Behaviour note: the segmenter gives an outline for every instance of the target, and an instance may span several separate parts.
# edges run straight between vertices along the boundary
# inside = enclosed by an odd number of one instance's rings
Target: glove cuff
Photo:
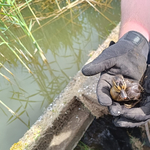
[[[129,32],[125,34],[122,38],[119,39],[119,41],[126,41],[126,42],[131,44],[134,45],[135,49],[139,51],[139,54],[142,54],[146,59],[147,62],[147,59],[149,51],[149,44],[147,40],[141,33],[134,31],[129,31]]]

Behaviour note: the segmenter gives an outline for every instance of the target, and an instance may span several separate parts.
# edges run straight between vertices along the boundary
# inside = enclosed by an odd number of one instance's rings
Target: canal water
[[[48,106],[63,89],[67,85],[70,80],[84,64],[89,58],[88,54],[92,51],[96,50],[101,43],[105,40],[111,31],[120,20],[120,0],[113,0],[111,3],[111,8],[99,8],[99,10],[109,18],[113,22],[110,22],[88,4],[80,5],[77,7],[68,11],[55,20],[50,21],[50,18],[40,21],[41,25],[35,23],[32,30],[33,34],[43,51],[47,59],[47,66],[42,60],[29,38],[16,26],[12,27],[14,32],[29,51],[35,51],[34,60],[30,61],[26,61],[24,57],[21,57],[24,62],[29,66],[33,74],[29,73],[25,67],[20,62],[13,53],[4,46],[0,46],[0,53],[6,57],[1,56],[1,63],[11,71],[14,76],[9,73],[2,67],[0,72],[10,78],[10,83],[5,78],[0,76],[0,100],[7,105],[10,109],[18,114],[21,120],[12,115],[3,105],[0,105],[0,117],[1,121],[0,126],[1,133],[0,140],[0,150],[9,150],[12,144],[17,142],[39,117],[44,112]],[[23,13],[26,19],[29,19],[30,13],[28,9],[24,9]],[[17,46],[14,40],[12,38],[9,42]],[[45,12],[42,10],[41,14]]]

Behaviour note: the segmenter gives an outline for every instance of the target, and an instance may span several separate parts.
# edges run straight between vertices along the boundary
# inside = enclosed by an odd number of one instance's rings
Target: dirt
[[[64,108],[60,113],[59,117],[54,120],[52,128],[50,125],[45,131],[43,128],[43,130],[40,134],[43,136],[39,136],[39,137],[34,144],[29,145],[26,147],[27,149],[38,150],[54,150],[61,149],[58,147],[62,147],[62,149],[67,142],[65,141],[67,140],[66,137],[67,135],[64,133],[67,133],[67,130],[66,131],[64,130],[67,125],[67,129],[70,130],[69,129],[68,123],[71,122],[70,128],[71,127],[72,129],[76,128],[77,124],[76,121],[78,120],[74,119],[73,118],[74,114],[77,114],[77,110],[78,112],[80,107],[80,118],[86,117],[85,116],[87,111],[87,114],[90,114],[80,101],[79,102],[75,96]],[[64,134],[62,134],[63,131]],[[68,139],[69,137],[69,136],[67,137]],[[57,144],[58,143],[60,144]]]
[[[64,108],[60,113],[59,117],[55,119],[54,123],[53,121],[53,126],[46,129],[40,138],[36,142],[32,149],[33,150],[56,150],[63,149],[63,147],[67,147],[68,148],[73,146],[68,145],[77,140],[78,141],[79,139],[74,140],[76,139],[74,138],[79,138],[79,131],[77,131],[77,126],[81,124],[76,122],[82,121],[85,119],[87,114],[88,114],[88,117],[91,117],[91,121],[94,117],[91,114],[84,106],[80,101],[81,101],[78,97],[74,97]],[[90,101],[91,97],[85,96],[84,97],[84,101],[89,101],[90,105],[92,103],[91,107],[94,103],[93,111],[97,116],[98,117],[102,116],[105,114],[107,114],[107,109],[97,109],[100,105],[94,101]],[[72,130],[76,131],[76,135],[73,139],[73,141],[68,143],[68,138],[71,138],[70,133],[68,136],[67,133],[71,130]],[[82,129],[80,129],[81,131],[82,133]],[[65,145],[68,144],[67,146]],[[79,112],[80,110],[80,114]]]
[[[48,146],[49,148],[49,142],[50,144],[53,138],[53,136],[58,135],[62,129],[67,123],[70,119],[71,118],[71,114],[75,111],[77,110],[75,108],[80,106],[82,104],[78,101],[74,99],[76,98],[73,98],[70,102],[63,110],[62,112],[61,110],[59,117],[53,122],[53,126],[44,131],[46,133],[44,133],[42,138],[40,138],[36,145],[33,148],[33,150],[46,150]]]
[[[144,125],[139,127],[131,128],[124,128],[116,127],[113,123],[113,116],[108,114],[106,115],[104,115],[104,116],[94,120],[85,133],[81,140],[81,142],[85,144],[90,148],[93,150],[150,150],[150,144],[147,138]],[[74,149],[77,150],[81,150],[83,149],[79,147],[81,146],[78,146]]]

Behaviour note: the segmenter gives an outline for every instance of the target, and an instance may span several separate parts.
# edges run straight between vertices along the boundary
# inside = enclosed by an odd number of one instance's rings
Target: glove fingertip
[[[84,66],[83,67],[81,70],[83,74],[83,75],[88,76],[96,75],[98,72],[96,72],[97,70],[95,72],[95,68],[93,66],[92,62],[88,64],[87,64]]]
[[[113,123],[116,127],[132,127],[130,126],[130,122],[127,122],[125,118],[123,119],[122,117],[117,117],[113,120]],[[125,120],[124,119],[125,119]],[[131,124],[132,124],[132,123]]]
[[[120,117],[116,117],[113,121],[113,124],[117,127],[122,127],[122,125],[118,122],[119,118]]]
[[[146,121],[139,122],[134,120],[129,119],[122,117],[117,117],[113,120],[113,124],[117,127],[121,127],[130,128],[137,127],[143,124],[145,124]]]
[[[116,102],[113,102],[111,106],[109,108],[109,112],[114,116],[119,116],[122,112],[122,108],[120,104]]]
[[[122,116],[120,119],[120,117],[116,117],[113,121],[113,124],[117,127],[133,127],[131,126],[130,126],[130,122],[127,122],[125,117],[123,120]],[[132,123],[131,122],[131,124],[132,124]]]
[[[111,106],[112,104],[112,100],[109,98],[105,98],[97,96],[98,100],[99,103],[103,106]]]
[[[83,75],[88,76],[89,76],[89,70],[86,64],[82,69],[83,70],[81,70]]]
[[[110,102],[111,103],[106,102],[108,103],[100,102],[99,100],[99,103],[103,106],[111,106],[112,103]]]

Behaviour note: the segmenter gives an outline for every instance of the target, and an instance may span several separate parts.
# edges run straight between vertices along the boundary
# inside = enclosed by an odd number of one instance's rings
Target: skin
[[[126,33],[129,31],[136,31],[140,33],[149,41],[150,39],[150,6],[150,0],[121,0],[121,23],[120,34],[120,38]]]

